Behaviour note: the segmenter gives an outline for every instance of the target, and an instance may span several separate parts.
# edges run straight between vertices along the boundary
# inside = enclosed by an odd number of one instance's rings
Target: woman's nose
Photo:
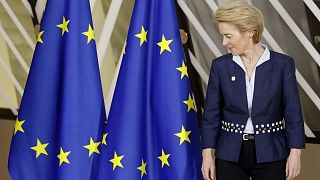
[[[229,43],[229,42],[224,36],[223,41],[223,46],[227,46]]]

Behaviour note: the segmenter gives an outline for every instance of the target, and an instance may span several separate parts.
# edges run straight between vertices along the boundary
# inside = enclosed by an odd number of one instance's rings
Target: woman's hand
[[[286,174],[287,180],[291,180],[300,174],[301,164],[300,158],[301,152],[301,150],[299,149],[291,149],[290,154],[287,160],[286,169]]]
[[[201,171],[202,171],[203,178],[206,180],[214,180],[215,178],[215,169],[214,160],[212,156],[213,150],[212,148],[205,148],[207,149],[203,149],[202,152],[203,159]]]

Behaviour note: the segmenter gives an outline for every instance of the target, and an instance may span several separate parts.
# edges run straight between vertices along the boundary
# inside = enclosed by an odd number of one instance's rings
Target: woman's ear
[[[248,30],[249,37],[252,38],[254,34],[254,30],[250,30],[249,32]]]

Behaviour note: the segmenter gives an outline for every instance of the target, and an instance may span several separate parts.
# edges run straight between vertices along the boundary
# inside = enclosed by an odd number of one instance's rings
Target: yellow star
[[[60,154],[58,155],[57,156],[60,161],[59,164],[59,166],[61,166],[63,162],[70,164],[69,159],[68,161],[68,156],[71,152],[72,151],[64,152],[61,146],[60,150]]]
[[[39,33],[37,37],[37,42],[43,43],[43,41],[41,37],[43,35],[44,31],[43,31],[39,32]]]
[[[148,31],[145,31],[144,26],[142,26],[141,31],[140,33],[135,35],[137,37],[140,39],[140,46],[142,46],[143,42],[146,42],[147,44],[147,35]]]
[[[105,134],[103,134],[102,143],[102,144],[107,145],[106,140],[107,135],[108,137],[108,133]]]
[[[94,37],[95,35],[94,31],[89,23],[88,30],[88,31],[81,33],[86,36],[87,36],[87,44],[89,44],[89,43],[93,38],[93,41],[95,37]]]
[[[113,164],[113,172],[118,165],[120,167],[123,168],[123,166],[121,162],[121,161],[124,156],[125,155],[119,156],[118,156],[116,152],[114,152],[114,156],[113,159],[108,160]]]
[[[164,50],[168,50],[167,51],[171,52],[171,50],[169,46],[170,44],[173,40],[166,40],[164,35],[162,35],[162,41],[156,44],[159,46],[160,46],[161,50],[160,48],[160,56],[162,54]]]
[[[176,68],[177,70],[181,72],[181,79],[185,76],[187,76],[188,78],[187,65],[186,67],[183,60],[182,62],[182,66],[178,68]]]
[[[36,151],[36,157],[37,159],[39,155],[43,154],[48,155],[48,154],[45,148],[47,147],[49,143],[43,144],[41,143],[39,139],[37,139],[37,145],[30,148],[35,151]]]
[[[100,150],[99,152],[98,147],[99,146],[101,142],[97,142],[96,144],[90,136],[90,144],[83,146],[85,148],[89,150],[89,158],[93,153],[94,152],[100,154]]]
[[[20,132],[24,133],[24,129],[22,127],[23,123],[24,125],[25,120],[19,121],[17,117],[14,130],[14,136],[18,131],[22,131]]]
[[[190,144],[191,142],[189,138],[189,134],[190,136],[191,131],[186,131],[183,125],[182,124],[182,128],[180,133],[178,133],[174,134],[180,138],[180,145],[185,141],[189,142]]]
[[[68,23],[69,25],[70,20],[65,21],[67,20],[65,18],[63,15],[63,20],[62,24],[59,24],[56,26],[62,29],[62,36],[63,36],[65,32],[69,32],[68,27]]]
[[[191,97],[189,93],[189,95],[188,100],[183,101],[188,107],[188,111],[189,113],[190,109],[192,109],[196,110],[195,107],[194,101]]]
[[[137,169],[141,171],[141,178],[142,178],[144,174],[148,174],[146,172],[146,164],[148,163],[144,162],[143,158],[142,160],[141,167],[140,165]]]
[[[171,154],[165,154],[164,150],[162,148],[162,155],[157,158],[160,159],[162,163],[162,168],[163,168],[165,164],[169,166],[170,166],[169,161],[168,163],[168,159],[170,155]]]

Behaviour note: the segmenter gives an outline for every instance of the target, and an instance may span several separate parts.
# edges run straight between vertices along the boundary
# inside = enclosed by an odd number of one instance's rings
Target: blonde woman
[[[278,180],[292,179],[300,173],[300,159],[301,149],[305,147],[304,126],[295,73],[294,60],[289,56],[272,51],[260,43],[263,27],[263,16],[259,10],[243,1],[234,1],[221,6],[215,14],[215,20],[218,24],[220,33],[223,37],[223,45],[228,48],[230,53],[217,58],[212,63],[202,124],[203,159],[202,170],[204,179],[231,180]]]

